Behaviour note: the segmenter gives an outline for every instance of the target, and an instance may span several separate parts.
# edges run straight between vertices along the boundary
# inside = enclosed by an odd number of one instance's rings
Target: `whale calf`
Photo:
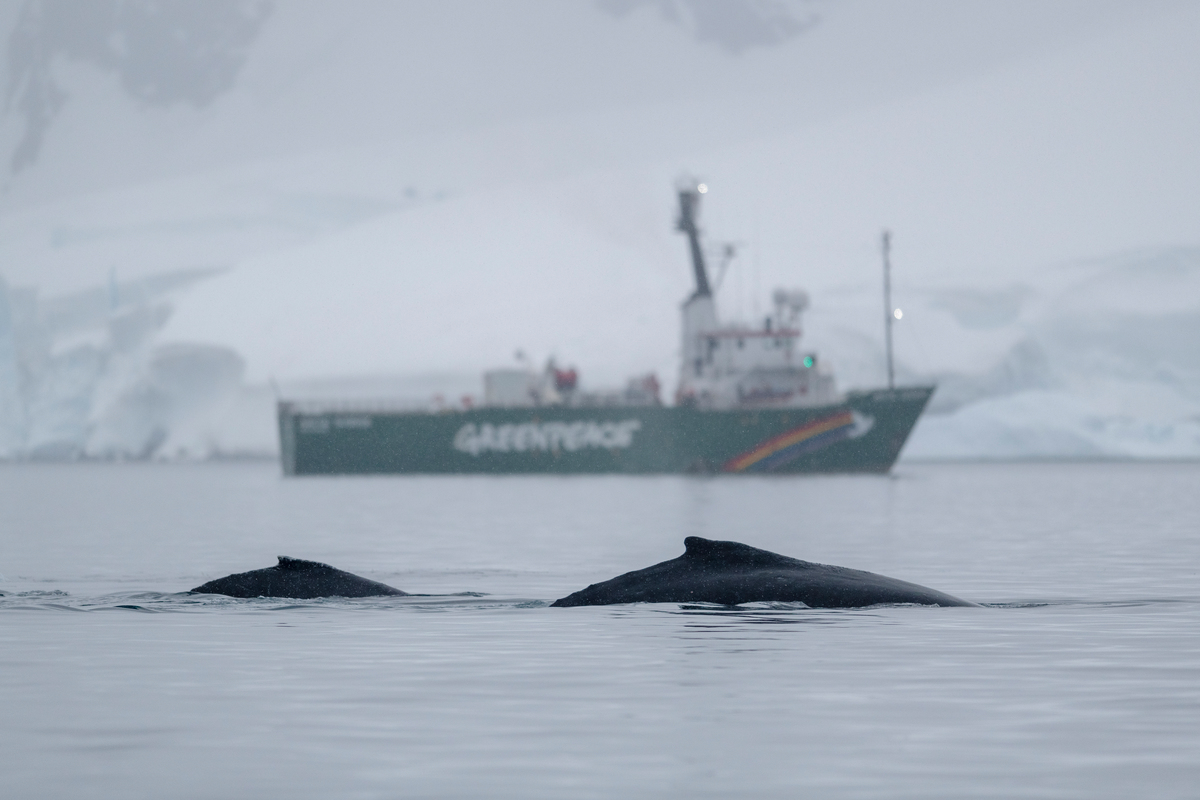
[[[335,597],[405,596],[406,592],[335,568],[326,564],[279,555],[277,566],[234,574],[205,583],[189,591],[196,593],[219,594],[242,598],[269,597],[304,599]]]
[[[801,602],[812,608],[849,608],[885,604],[916,604],[942,606],[972,606],[976,604],[912,583],[864,571],[803,561],[733,541],[716,541],[692,536],[685,539],[685,552],[682,556],[593,585],[554,602],[551,607],[565,607],[643,602],[658,603],[704,602],[731,605],[753,602]]]

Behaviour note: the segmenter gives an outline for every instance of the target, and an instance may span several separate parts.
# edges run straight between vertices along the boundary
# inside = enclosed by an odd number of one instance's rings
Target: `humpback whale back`
[[[270,597],[305,599],[334,597],[405,596],[406,592],[338,569],[323,563],[278,555],[278,564],[272,567],[234,574],[205,583],[190,591],[198,593],[219,594],[241,598]]]
[[[693,536],[685,538],[685,553],[679,557],[593,585],[556,601],[552,605],[558,607],[644,602],[708,602],[729,605],[760,601],[800,602],[811,607],[841,608],[904,603],[945,606],[974,605],[950,595],[912,583],[864,571],[803,561],[737,542],[709,540]]]

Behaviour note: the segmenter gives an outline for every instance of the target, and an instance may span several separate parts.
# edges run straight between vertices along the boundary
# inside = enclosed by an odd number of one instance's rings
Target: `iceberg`
[[[159,334],[172,313],[171,294],[211,275],[211,271],[186,271],[98,287],[40,301],[32,289],[12,289],[0,281],[0,459],[95,459],[201,458],[242,453],[247,434],[232,417],[254,417],[245,407],[260,408],[270,401],[243,384],[244,360],[230,348],[204,343],[162,342]],[[253,453],[271,453],[272,446],[250,435]]]
[[[1067,265],[1051,272],[1049,282],[1062,286],[1027,290],[1027,307],[994,326],[996,338],[1015,337],[1017,341],[990,366],[974,371],[960,369],[936,374],[939,390],[904,453],[909,458],[1200,458],[1200,324],[1200,248],[1169,248],[1126,254]],[[932,292],[927,306],[937,306],[944,293]]]

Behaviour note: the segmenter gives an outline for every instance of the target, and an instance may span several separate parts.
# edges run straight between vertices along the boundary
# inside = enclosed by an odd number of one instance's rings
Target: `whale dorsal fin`
[[[737,542],[729,541],[710,540],[695,536],[685,537],[685,557],[720,562],[725,564],[752,563],[759,564],[772,561],[794,561],[793,559],[768,551]]]
[[[293,558],[282,555],[278,557],[278,563],[277,568],[285,570],[300,570],[316,568],[331,568],[327,565],[319,562]]]

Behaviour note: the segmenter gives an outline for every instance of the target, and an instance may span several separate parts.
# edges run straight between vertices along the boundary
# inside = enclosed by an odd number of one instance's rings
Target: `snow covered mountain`
[[[710,239],[740,243],[718,298],[724,314],[754,319],[772,287],[803,285],[815,300],[805,330],[848,388],[883,380],[877,238],[884,225],[896,232],[897,351],[904,379],[937,379],[941,388],[906,452],[909,457],[1200,457],[1200,160],[1197,156],[1200,10],[1188,3],[1025,2],[988,4],[721,0],[525,0],[509,3],[32,0],[0,8],[6,99],[0,125],[0,457],[194,458],[274,451],[273,396],[402,393],[415,401],[470,392],[481,369],[508,362],[516,349],[577,364],[593,386],[654,369],[669,386],[676,370],[677,304],[689,289],[684,247],[672,229],[672,181],[684,170],[701,172],[712,187],[702,214]]]

